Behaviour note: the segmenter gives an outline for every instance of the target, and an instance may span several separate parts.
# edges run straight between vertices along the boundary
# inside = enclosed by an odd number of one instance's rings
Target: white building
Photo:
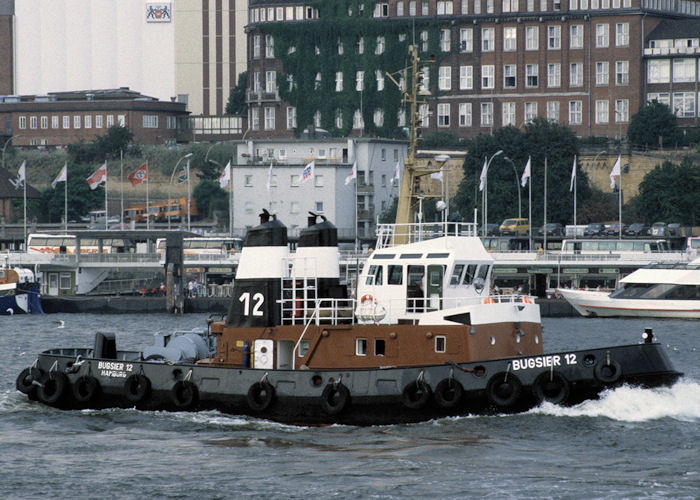
[[[169,2],[152,2],[141,0],[16,0],[15,5],[14,33],[15,73],[15,94],[41,95],[50,92],[128,87],[143,94],[165,100],[175,98],[188,104],[188,110],[194,114],[217,115],[223,113],[231,88],[236,85],[239,73],[246,70],[246,39],[244,28],[247,18],[247,1],[233,0],[221,3],[221,10],[216,10],[217,1],[181,0]]]
[[[252,227],[259,223],[258,215],[264,207],[286,225],[292,238],[298,237],[298,230],[306,227],[308,211],[325,215],[338,229],[339,240],[354,241],[356,232],[360,239],[374,240],[377,217],[390,205],[392,198],[398,196],[399,183],[394,179],[397,163],[401,171],[407,152],[407,141],[364,138],[349,139],[323,138],[319,139],[275,139],[251,140],[238,144],[236,164],[233,169],[233,199],[234,227],[240,229]],[[314,161],[314,178],[301,182],[303,168]],[[346,183],[356,161],[357,178]]]

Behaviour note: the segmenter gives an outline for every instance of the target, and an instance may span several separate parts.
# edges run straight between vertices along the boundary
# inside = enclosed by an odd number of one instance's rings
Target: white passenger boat
[[[583,316],[615,317],[620,316],[678,318],[700,318],[700,260],[696,260],[692,263],[685,265],[665,265],[659,264],[640,269],[620,280],[620,287],[611,293],[594,291],[559,289],[559,293]]]

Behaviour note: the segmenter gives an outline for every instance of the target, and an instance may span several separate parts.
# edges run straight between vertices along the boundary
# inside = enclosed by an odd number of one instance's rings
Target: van
[[[687,240],[686,249],[688,256],[689,261],[695,260],[696,258],[700,257],[700,237],[688,237]]]
[[[510,219],[505,219],[499,228],[500,235],[528,235],[530,227],[528,219],[524,218],[514,218]]]

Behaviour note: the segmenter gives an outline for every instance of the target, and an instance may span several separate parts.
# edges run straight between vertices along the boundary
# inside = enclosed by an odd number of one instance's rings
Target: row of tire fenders
[[[19,391],[48,405],[55,405],[70,394],[77,403],[87,405],[100,394],[100,382],[92,375],[82,375],[72,385],[66,374],[56,370],[45,371],[33,366],[23,369],[16,381],[16,387]],[[407,408],[415,410],[425,408],[433,398],[440,408],[447,410],[454,408],[462,402],[465,392],[461,383],[453,377],[452,370],[449,377],[442,379],[433,390],[425,380],[423,369],[415,380],[405,385],[401,394],[401,402]],[[489,380],[485,389],[486,397],[491,404],[502,409],[507,409],[515,405],[524,393],[523,385],[516,375],[508,371],[495,374]],[[532,395],[538,403],[546,401],[556,404],[565,404],[570,396],[571,385],[563,374],[551,368],[539,374],[534,381],[531,388]],[[321,395],[321,406],[328,415],[338,415],[350,405],[352,395],[340,376],[340,380],[327,383]],[[266,372],[261,380],[252,384],[247,392],[246,401],[252,412],[265,412],[275,400],[275,390]],[[196,384],[191,381],[192,369],[184,378],[175,382],[170,392],[170,398],[175,407],[182,410],[192,409],[197,405],[199,392]],[[123,387],[123,397],[130,403],[137,404],[145,401],[151,391],[151,382],[144,374],[130,374],[125,380]],[[598,364],[594,371],[595,378],[606,384],[614,384],[622,377],[620,364],[611,359],[607,364]],[[457,367],[466,371],[473,370]]]

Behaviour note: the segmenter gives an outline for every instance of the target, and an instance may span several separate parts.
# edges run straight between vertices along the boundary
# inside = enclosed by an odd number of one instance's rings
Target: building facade
[[[431,92],[420,109],[422,129],[430,132],[449,131],[461,137],[472,137],[509,124],[518,127],[538,116],[569,126],[577,136],[624,137],[631,116],[651,97],[667,101],[679,115],[681,126],[698,125],[698,94],[689,89],[676,99],[677,86],[670,90],[672,68],[679,69],[685,86],[697,88],[700,73],[697,64],[699,1],[689,0],[402,0],[349,2],[340,10],[337,3],[319,4],[318,9],[292,1],[254,0],[250,2],[248,34],[249,128],[253,137],[290,136],[313,124],[330,130],[333,135],[392,135],[407,125],[394,88],[410,85],[409,75],[405,70],[408,44],[417,45],[420,54],[420,87]],[[682,46],[684,51],[667,52]]]
[[[184,103],[158,100],[124,88],[118,89],[75,92],[60,92],[36,96],[0,96],[0,123],[2,135],[12,137],[14,146],[62,147],[72,143],[93,141],[96,135],[105,135],[110,126],[117,125],[127,126],[134,135],[134,142],[141,144],[174,144],[183,132],[181,124],[186,123],[187,114]]]
[[[0,73],[0,95],[7,94],[12,94],[14,91],[13,81],[14,82],[13,47],[14,33],[14,0],[0,0],[0,67],[4,68]]]
[[[401,170],[407,151],[407,142],[364,138],[349,139],[303,138],[299,139],[268,139],[250,140],[238,144],[236,162],[233,167],[234,207],[234,227],[238,229],[253,227],[259,223],[258,215],[263,208],[276,215],[289,228],[291,237],[298,237],[298,231],[307,225],[308,212],[322,214],[337,226],[340,240],[351,241],[356,238],[374,240],[377,217],[392,203],[392,197],[398,196],[399,184],[395,178],[396,164]],[[314,162],[314,176],[305,183],[302,179],[303,168]],[[349,178],[355,164],[357,173],[355,178]]]

